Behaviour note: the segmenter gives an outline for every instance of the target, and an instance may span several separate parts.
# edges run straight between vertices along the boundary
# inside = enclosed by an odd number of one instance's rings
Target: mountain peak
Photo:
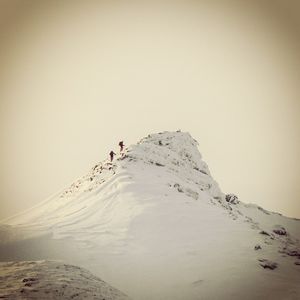
[[[224,196],[217,183],[212,177],[209,171],[207,164],[203,161],[200,153],[198,149],[198,143],[189,133],[177,131],[175,132],[163,132],[149,135],[136,144],[129,147],[126,151],[119,159],[121,162],[116,165],[124,169],[131,173],[135,179],[156,182],[158,184],[173,187],[186,195],[195,199],[204,199],[215,202],[223,202]]]
[[[144,138],[139,141],[138,144],[151,144],[159,146],[165,147],[181,155],[186,155],[188,158],[188,152],[195,152],[198,159],[201,159],[201,155],[197,149],[198,143],[188,132],[181,132],[180,130],[173,132],[166,131],[152,134],[150,134]]]
[[[146,137],[142,138],[139,143],[142,143],[147,142],[145,143],[153,142],[151,143],[162,145],[158,142],[161,141],[164,145],[169,144],[175,141],[179,142],[183,142],[189,144],[193,146],[197,146],[198,142],[194,139],[192,137],[190,133],[188,132],[183,132],[180,130],[176,130],[178,131],[165,131],[157,133],[150,134]]]
[[[0,228],[0,259],[10,261],[22,258],[26,260],[45,258],[64,260],[69,264],[79,264],[125,292],[135,299],[199,299],[199,294],[204,300],[209,298],[220,299],[264,299],[270,296],[272,291],[278,299],[298,299],[300,294],[299,285],[299,265],[300,251],[299,222],[267,211],[257,206],[244,204],[233,195],[224,195],[210,174],[207,165],[202,159],[195,140],[187,133],[178,131],[152,134],[144,138],[138,143],[127,148],[112,162],[105,160],[95,165],[87,174],[76,181],[68,188],[35,207],[19,215],[9,219]],[[273,272],[272,276],[267,272]]]
[[[197,171],[201,171],[204,174],[210,176],[208,168],[205,162],[202,161],[202,157],[197,147],[199,143],[187,132],[180,132],[182,131],[170,132],[166,131],[161,133],[150,134],[146,137],[140,140],[137,144],[132,146],[127,149],[127,152],[123,159],[128,158],[135,161],[139,160],[143,161],[147,164],[154,164],[158,166],[165,166],[170,169],[178,172],[180,168],[189,168]]]

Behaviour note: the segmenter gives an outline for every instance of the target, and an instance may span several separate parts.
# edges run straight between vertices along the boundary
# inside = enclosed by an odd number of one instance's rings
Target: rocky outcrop
[[[271,261],[267,259],[259,259],[260,265],[261,266],[265,269],[269,269],[273,270],[277,268],[278,266],[279,265],[275,262]]]
[[[258,250],[262,249],[260,245],[258,244],[256,245],[255,245],[254,249],[257,250]]]
[[[287,235],[287,231],[286,230],[283,226],[279,225],[275,225],[273,231],[275,234],[285,236]]]
[[[239,202],[238,197],[236,195],[232,194],[228,194],[225,196],[225,200],[231,204],[238,204]]]

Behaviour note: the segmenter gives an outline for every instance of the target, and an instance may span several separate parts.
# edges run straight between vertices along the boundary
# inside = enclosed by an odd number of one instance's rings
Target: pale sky
[[[0,219],[17,213],[45,199],[84,174],[99,161],[105,159],[111,149],[117,150],[120,139],[127,145],[134,143],[148,134],[166,130],[173,131],[179,129],[190,132],[199,143],[199,150],[223,192],[237,194],[242,201],[255,203],[269,210],[276,211],[292,217],[300,217],[300,120],[300,11],[297,1],[189,1],[44,1],[0,0],[0,136],[1,140],[0,159]]]

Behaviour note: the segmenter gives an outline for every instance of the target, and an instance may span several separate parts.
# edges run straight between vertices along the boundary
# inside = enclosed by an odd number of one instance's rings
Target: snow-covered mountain
[[[69,187],[28,211],[3,221],[0,230],[0,257],[2,261],[21,260],[57,259],[86,268],[110,284],[136,299],[300,299],[300,221],[267,211],[256,205],[243,203],[233,195],[224,195],[211,175],[197,148],[198,144],[189,134],[178,131],[152,134],[126,149],[112,163],[107,160],[97,164],[84,176],[76,181]]]

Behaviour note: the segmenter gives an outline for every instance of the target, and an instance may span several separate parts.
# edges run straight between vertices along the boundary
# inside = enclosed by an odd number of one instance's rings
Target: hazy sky
[[[297,1],[72,1],[29,1],[0,0],[0,136],[1,140],[0,159],[0,218],[16,213],[43,200],[85,173],[97,162],[104,159],[112,148],[117,150],[117,142],[122,139],[128,145],[153,132],[179,129],[190,132],[200,144],[199,148],[213,175],[223,191],[236,193],[242,201],[255,203],[267,209],[280,212],[289,216],[300,217],[300,120],[300,11]]]

